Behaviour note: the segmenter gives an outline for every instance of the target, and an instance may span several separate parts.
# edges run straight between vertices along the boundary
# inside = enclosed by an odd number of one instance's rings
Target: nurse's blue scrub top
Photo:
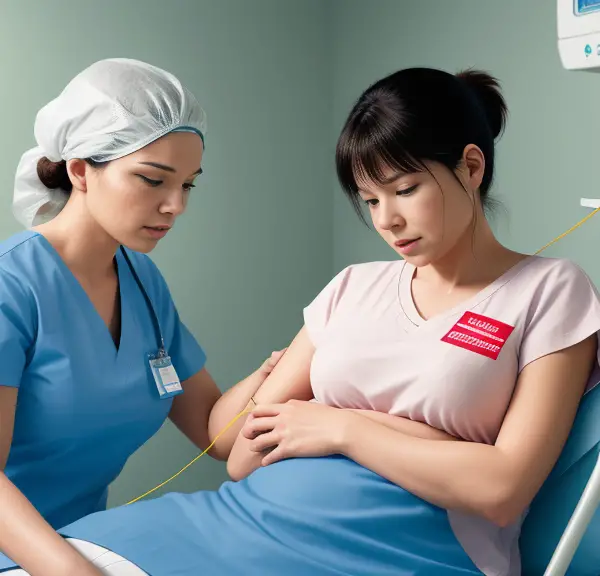
[[[157,352],[159,346],[150,310],[121,252],[116,252],[121,300],[121,336],[118,350],[107,327],[80,284],[48,241],[36,232],[27,231],[16,235],[0,245],[0,385],[19,388],[13,438],[5,473],[55,529],[106,507],[108,486],[119,474],[130,455],[156,433],[168,416],[173,399],[160,399],[148,362],[148,354]],[[206,358],[204,352],[180,320],[164,279],[148,256],[126,251],[153,305],[159,320],[167,351],[182,382],[203,368]]]

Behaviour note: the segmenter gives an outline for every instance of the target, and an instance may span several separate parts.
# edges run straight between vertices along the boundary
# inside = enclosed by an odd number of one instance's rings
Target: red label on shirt
[[[466,312],[461,318],[442,339],[442,341],[496,360],[500,352],[506,341],[512,332],[514,327],[496,320],[470,312]]]

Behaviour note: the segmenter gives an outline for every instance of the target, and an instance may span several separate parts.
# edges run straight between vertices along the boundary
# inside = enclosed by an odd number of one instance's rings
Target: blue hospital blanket
[[[238,576],[242,574],[265,576],[418,576],[466,576],[480,574],[455,538],[444,510],[431,505],[348,459],[335,456],[324,458],[286,460],[260,469],[241,482],[225,482],[217,492],[202,491],[191,494],[173,494],[91,515],[64,528],[61,534],[99,544],[132,561],[152,576]]]

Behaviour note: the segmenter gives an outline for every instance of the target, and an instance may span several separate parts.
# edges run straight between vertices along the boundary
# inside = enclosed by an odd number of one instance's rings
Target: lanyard
[[[143,295],[151,315],[154,327],[155,335],[157,339],[159,347],[157,356],[158,358],[166,356],[166,351],[158,317],[155,311],[151,301],[135,269],[132,264],[130,259],[123,246],[121,246],[121,251],[138,286]]]

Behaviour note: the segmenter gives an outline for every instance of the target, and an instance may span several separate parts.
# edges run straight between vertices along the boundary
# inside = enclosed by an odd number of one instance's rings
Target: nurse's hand
[[[266,454],[262,460],[263,467],[283,459],[299,457],[321,457],[338,453],[346,434],[347,427],[352,423],[354,415],[350,412],[314,402],[292,400],[282,404],[272,404],[258,405],[250,414],[242,430],[242,434],[251,441],[250,450]]]
[[[272,352],[271,356],[262,364],[258,371],[265,380],[273,370],[287,349],[287,347],[281,350]]]

